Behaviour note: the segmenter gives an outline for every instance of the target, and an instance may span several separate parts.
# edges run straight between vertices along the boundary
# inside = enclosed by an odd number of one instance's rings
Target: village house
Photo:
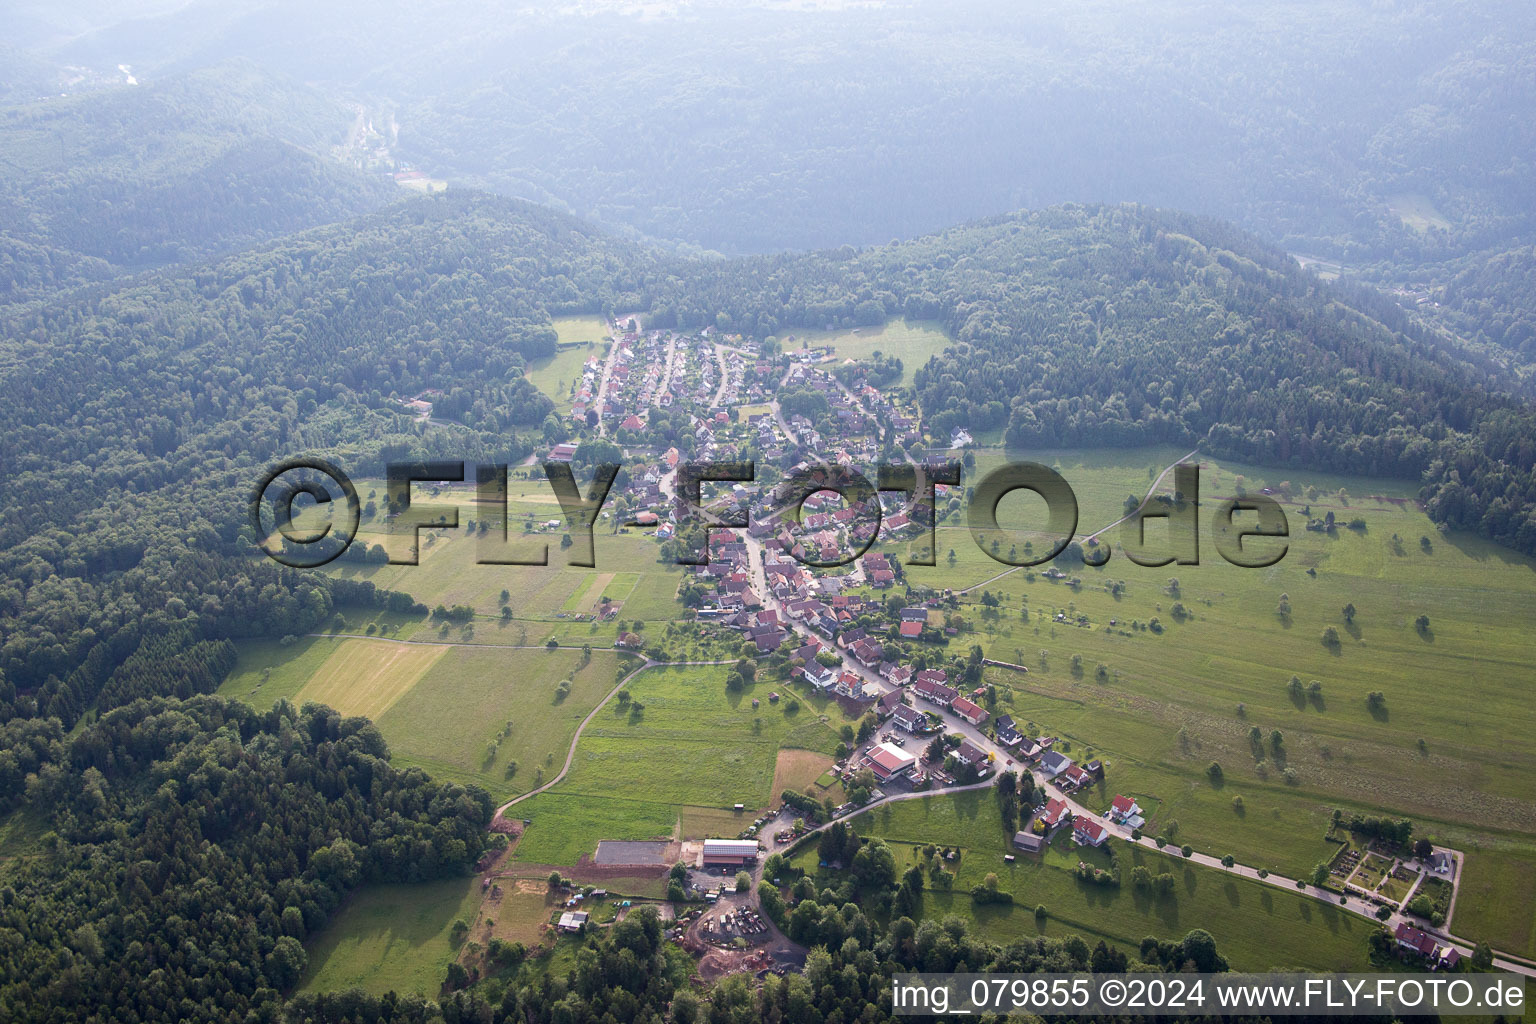
[[[905,704],[900,704],[893,710],[892,723],[910,733],[926,732],[930,728],[928,718],[924,712]]]
[[[1075,764],[1071,764],[1059,774],[1058,780],[1062,785],[1075,789],[1088,785],[1092,782],[1092,776],[1081,767]]]
[[[1071,814],[1066,802],[1058,798],[1051,798],[1047,803],[1045,810],[1039,815],[1039,821],[1043,831],[1048,831],[1063,823],[1071,818]]]
[[[985,751],[966,740],[962,740],[954,752],[956,759],[961,763],[979,770],[987,764],[988,756]]]
[[[955,697],[950,706],[952,710],[973,725],[980,726],[989,716],[989,712],[979,706],[968,699],[963,697]]]
[[[1059,775],[1072,765],[1071,760],[1064,755],[1052,750],[1048,750],[1040,755],[1038,766],[1039,772],[1045,779],[1052,779]]]
[[[1413,954],[1421,957],[1428,961],[1433,969],[1442,968],[1453,968],[1460,963],[1462,953],[1453,946],[1440,944],[1433,936],[1402,921],[1397,927],[1394,934],[1396,945],[1399,951]]]
[[[999,743],[1011,748],[1023,740],[1023,736],[1018,730],[1015,722],[1011,715],[1004,714],[995,719],[995,727],[996,737]]]
[[[1102,845],[1109,837],[1109,832],[1102,823],[1090,817],[1082,816],[1075,820],[1073,828],[1073,840],[1079,845],[1096,847]]]
[[[1143,811],[1133,798],[1117,795],[1111,803],[1110,814],[1112,819],[1133,828],[1139,828],[1144,822]]]
[[[927,672],[919,672],[913,688],[914,693],[921,698],[942,707],[948,707],[958,696],[958,691],[930,678],[924,678],[931,674]]]

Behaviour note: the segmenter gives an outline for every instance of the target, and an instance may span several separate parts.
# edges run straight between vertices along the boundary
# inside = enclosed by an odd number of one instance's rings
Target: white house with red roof
[[[1132,828],[1137,828],[1144,824],[1144,812],[1133,798],[1121,795],[1117,795],[1111,802],[1110,813],[1112,819]]]
[[[1048,802],[1045,809],[1040,815],[1039,820],[1044,829],[1049,830],[1058,826],[1070,818],[1071,814],[1067,803],[1059,798],[1051,798]]]
[[[1072,764],[1058,775],[1059,783],[1075,788],[1080,788],[1091,783],[1093,776],[1077,764]]]
[[[1102,823],[1095,819],[1087,816],[1082,816],[1075,819],[1073,831],[1073,839],[1079,845],[1098,847],[1109,837],[1109,832]]]

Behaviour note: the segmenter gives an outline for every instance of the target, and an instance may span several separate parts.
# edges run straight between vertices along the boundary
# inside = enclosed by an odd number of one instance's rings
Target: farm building
[[[549,453],[548,460],[554,462],[567,463],[571,462],[578,446],[572,443],[562,443],[554,446]]]
[[[881,743],[871,749],[868,756],[869,766],[878,780],[884,781],[908,773],[916,763],[916,757],[889,743]]]
[[[1032,853],[1039,852],[1043,847],[1045,841],[1043,837],[1026,831],[1018,831],[1013,838],[1013,843],[1016,848]]]
[[[757,858],[759,851],[757,842],[753,840],[738,840],[708,839],[704,841],[701,857],[701,867],[720,866],[741,866],[752,862]]]
[[[569,911],[561,913],[557,927],[561,932],[577,932],[586,924],[589,914],[584,911]]]

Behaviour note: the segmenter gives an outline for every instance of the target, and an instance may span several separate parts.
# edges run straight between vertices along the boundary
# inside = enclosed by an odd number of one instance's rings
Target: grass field
[[[436,997],[448,965],[457,953],[448,936],[455,920],[474,923],[481,896],[477,877],[448,879],[429,883],[370,886],[353,895],[321,933],[308,944],[309,965],[299,985],[299,991],[338,991],[356,987],[376,996],[393,991]]]
[[[1428,196],[1417,193],[1402,193],[1390,196],[1388,201],[1391,212],[1398,216],[1405,227],[1421,233],[1427,232],[1431,229],[1448,230],[1450,225]]]
[[[1004,833],[995,795],[986,790],[886,804],[854,820],[860,834],[877,836],[897,844],[898,874],[915,861],[923,843],[956,844],[962,848],[952,892],[926,891],[923,896],[923,916],[940,918],[952,913],[970,920],[982,934],[999,941],[1038,935],[1082,934],[1092,942],[1100,937],[1133,951],[1145,935],[1177,939],[1196,926],[1210,931],[1235,970],[1262,970],[1274,966],[1357,971],[1366,966],[1366,938],[1376,925],[1341,910],[1275,887],[1191,865],[1179,858],[1118,844],[1125,884],[1117,889],[1078,881],[1073,871],[1080,858],[1107,867],[1108,859],[1102,851],[1084,852],[1073,846],[1064,831],[1041,857],[1021,856],[1009,865],[1002,855],[1015,852]],[[1128,882],[1131,869],[1141,863],[1153,873],[1172,872],[1177,880],[1174,894],[1157,898],[1135,891]],[[1013,907],[977,906],[968,891],[992,871],[999,875],[999,888],[1015,894]],[[1048,918],[1039,922],[1033,908],[1045,904]]]
[[[312,702],[325,704],[348,716],[363,716],[377,720],[420,681],[425,674],[452,648],[396,643],[378,640],[345,639],[328,643],[333,651],[295,695],[296,704]]]
[[[598,839],[642,839],[678,835],[694,838],[716,835],[733,837],[778,795],[774,779],[791,775],[809,785],[830,763],[843,719],[834,704],[826,707],[834,717],[827,722],[812,704],[802,701],[798,713],[765,700],[769,690],[784,684],[758,683],[732,695],[724,689],[726,666],[651,670],[636,678],[627,689],[645,708],[638,716],[614,700],[583,732],[569,776],[556,787],[518,806],[533,821],[514,854],[518,862],[565,865],[592,851]],[[731,810],[736,802],[746,805],[743,813]]]
[[[1536,715],[1525,696],[1532,646],[1526,624],[1536,617],[1536,570],[1530,560],[1470,537],[1440,534],[1413,503],[1413,488],[1400,482],[1268,472],[1205,460],[1202,474],[1201,565],[1142,568],[1118,552],[1104,569],[1074,568],[1078,586],[1020,569],[985,587],[1001,603],[988,609],[977,590],[960,598],[955,610],[973,631],[960,634],[951,650],[979,643],[991,658],[1028,665],[1029,674],[988,669],[1005,710],[1110,762],[1104,791],[1088,798],[1093,807],[1124,791],[1157,800],[1152,830],[1177,820],[1180,837],[1203,851],[1290,873],[1305,872],[1332,849],[1321,840],[1332,808],[1410,816],[1424,833],[1456,846],[1481,848],[1467,865],[1468,884],[1503,888],[1532,870],[1530,834],[1536,833],[1536,795],[1528,783],[1536,763]],[[1216,553],[1209,510],[1237,487],[1277,486],[1291,483],[1289,552],[1279,564],[1259,571],[1230,566]],[[1126,495],[1142,495],[1156,474],[1182,452],[1165,449],[1113,454],[1011,453],[1056,466],[1077,492],[1080,537],[1121,516]],[[963,529],[941,530],[939,567],[908,569],[910,583],[962,588],[1008,569],[979,551]],[[1533,956],[1532,915],[1523,907],[1502,906],[1461,915],[1497,945]],[[1333,533],[1305,531],[1305,508],[1318,517],[1331,510],[1340,524]],[[1292,674],[1321,686],[1320,696],[1293,699],[1287,685]],[[1385,693],[1386,707],[1374,714],[1365,703],[1371,691]],[[977,474],[1002,461],[1003,452],[984,451]],[[1219,787],[1205,773],[1212,760],[1224,767]],[[1341,639],[1331,648],[1320,637],[1331,626]],[[1275,729],[1284,737],[1278,757],[1269,738]],[[1418,614],[1429,616],[1429,629],[1415,628]],[[1346,603],[1358,609],[1352,622],[1343,617]],[[1119,529],[1103,536],[1119,545]]]
[[[870,358],[875,351],[901,359],[904,371],[898,385],[909,386],[916,370],[952,343],[936,322],[893,320],[882,326],[833,331],[797,329],[793,332],[795,342],[786,348],[832,345],[839,360]]]
[[[1151,813],[1149,832],[1175,825],[1180,843],[1288,874],[1304,873],[1334,850],[1323,838],[1333,809],[1410,816],[1422,833],[1468,852],[1456,931],[1522,955],[1536,956],[1536,909],[1496,894],[1529,890],[1536,878],[1536,715],[1525,696],[1533,651],[1527,624],[1536,619],[1536,565],[1499,547],[1434,529],[1404,482],[1273,471],[1203,460],[1200,565],[1137,567],[1118,549],[1106,567],[1071,569],[1078,582],[1052,582],[1035,570],[1013,571],[979,551],[958,517],[941,526],[937,567],[909,566],[907,583],[936,590],[981,584],[999,603],[989,608],[975,590],[942,610],[963,620],[950,654],[979,644],[990,658],[1027,665],[1029,673],[988,668],[1003,711],[1069,741],[1072,756],[1099,755],[1108,763],[1106,783],[1083,797],[1097,809],[1118,793],[1132,793]],[[519,855],[535,863],[570,864],[601,838],[643,838],[703,827],[734,835],[723,807],[767,801],[783,745],[830,753],[840,718],[796,738],[776,706],[750,713],[750,693],[728,702],[716,678],[687,692],[670,673],[646,674],[634,686],[648,711],[636,721],[604,711],[582,741],[570,779],[524,806],[535,822]],[[427,604],[470,604],[479,616],[470,630],[419,621],[402,624],[400,636],[494,644],[611,644],[621,623],[578,622],[568,616],[604,597],[624,601],[623,629],[642,619],[645,637],[678,658],[724,656],[731,636],[701,643],[699,630],[676,628],[678,569],[660,565],[649,536],[598,532],[598,571],[565,567],[554,543],[548,568],[476,566],[475,543],[459,531],[423,548],[420,566],[333,566],[334,571],[412,593]],[[1039,460],[1063,473],[1079,499],[1079,537],[1103,530],[1182,450],[1150,449],[1108,453],[983,451],[970,481],[1007,459]],[[1289,482],[1289,554],[1275,566],[1255,571],[1228,565],[1217,553],[1210,513],[1220,497]],[[246,643],[225,690],[261,706],[310,686],[331,649],[303,639],[288,646]],[[451,737],[454,707],[481,708],[473,689],[451,691],[440,717],[406,722],[401,705],[450,682],[446,655],[385,712],[406,733],[434,720],[438,744]],[[488,736],[465,737],[451,757],[411,747],[414,762],[486,784],[497,780],[472,763]],[[542,511],[543,481],[513,481],[513,506]],[[1333,533],[1304,530],[1307,511],[1339,520]],[[1006,525],[1027,526],[1022,502],[1002,507]],[[1321,693],[1294,699],[1286,685],[1292,674]],[[349,628],[386,619],[346,611]],[[1365,701],[1373,690],[1385,694],[1385,707],[1372,713]],[[444,490],[434,501],[464,503],[468,494]],[[1217,785],[1205,770],[1215,760],[1224,769]],[[521,757],[515,792],[529,787]],[[1320,638],[1331,626],[1340,640],[1330,648]],[[498,618],[505,587],[512,618]],[[1119,528],[1102,536],[1118,548]]]
[[[371,716],[387,741],[395,763],[417,765],[437,777],[481,786],[500,799],[532,789],[559,771],[577,724],[613,686],[632,657],[594,649],[588,662],[578,649],[526,650],[488,645],[468,646],[409,644],[381,639],[312,639],[290,646],[251,644],[240,647],[240,661],[220,691],[265,709],[282,696],[301,704],[308,701],[324,702],[344,713]],[[559,697],[555,689],[564,679],[572,682],[566,697]],[[266,683],[252,686],[269,669]],[[516,761],[516,772],[508,776],[508,767]],[[490,757],[487,747],[500,738]]]
[[[602,318],[594,316],[554,317],[553,325],[557,333],[557,349],[554,355],[530,361],[526,373],[529,380],[556,403],[558,412],[569,413],[569,405],[559,408],[570,398],[570,386],[581,377],[582,366],[588,358],[604,355],[602,340],[609,332]]]

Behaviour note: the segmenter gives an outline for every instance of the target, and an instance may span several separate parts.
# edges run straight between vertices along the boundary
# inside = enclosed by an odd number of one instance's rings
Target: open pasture
[[[1040,857],[1019,854],[1013,864],[1003,862],[1003,854],[1016,853],[1004,832],[994,793],[979,791],[887,804],[854,819],[857,831],[897,843],[898,874],[918,860],[924,843],[961,846],[959,860],[946,865],[957,872],[952,892],[924,891],[923,916],[937,919],[952,913],[968,918],[981,933],[1000,941],[1037,935],[1083,934],[1091,943],[1099,936],[1132,952],[1145,935],[1177,939],[1196,926],[1210,931],[1235,970],[1264,970],[1270,967],[1304,967],[1322,970],[1364,969],[1367,937],[1375,925],[1335,907],[1278,888],[1190,864],[1178,857],[1116,844],[1124,882],[1118,888],[1081,882],[1073,872],[1080,858],[1105,868],[1110,860],[1104,851],[1080,851],[1063,831]],[[1130,883],[1131,870],[1141,864],[1154,875],[1169,871],[1175,878],[1175,891],[1161,897],[1138,891]],[[1001,889],[1015,894],[1012,907],[974,905],[968,890],[995,871]],[[1044,922],[1035,917],[1034,907],[1044,904],[1048,912]]]
[[[298,986],[299,991],[320,992],[359,988],[376,996],[392,991],[435,997],[440,989],[445,970],[458,951],[449,939],[454,920],[474,921],[481,898],[479,880],[471,876],[424,883],[375,885],[360,890],[334,915],[328,926],[308,943],[309,964]]]
[[[1201,564],[1141,568],[1118,550],[1105,568],[1066,567],[1078,582],[1049,580],[1039,569],[1010,572],[983,588],[999,603],[983,604],[981,589],[962,596],[955,610],[968,626],[958,644],[980,643],[990,658],[1027,665],[1028,674],[991,668],[986,677],[1000,687],[1000,707],[1110,762],[1103,801],[1123,790],[1155,794],[1161,801],[1149,831],[1178,820],[1181,837],[1202,850],[1293,873],[1307,871],[1328,848],[1321,840],[1331,809],[1405,815],[1444,841],[1527,858],[1536,828],[1536,715],[1526,698],[1532,647],[1527,624],[1536,617],[1536,569],[1530,560],[1473,538],[1438,532],[1412,502],[1413,488],[1400,482],[1269,471],[1202,460]],[[1216,553],[1210,509],[1241,486],[1253,492],[1267,486],[1289,494],[1290,550],[1280,563],[1260,570],[1231,566]],[[1057,466],[1079,496],[1081,536],[1119,517],[1126,495],[1141,493],[1177,450],[1109,454],[1015,454]],[[941,574],[961,581],[1005,570],[970,545],[955,543],[957,566],[945,570]],[[1529,923],[1492,925],[1490,940],[1518,950],[1531,943]],[[1307,531],[1307,516],[1336,518],[1333,531]],[[1491,860],[1473,860],[1467,878],[1474,884]],[[985,452],[978,470],[1002,460],[1001,452]],[[1119,544],[1120,528],[1103,536]]]
[[[903,373],[898,385],[911,386],[915,371],[952,342],[936,322],[913,320],[891,320],[884,325],[832,331],[795,328],[792,332],[795,342],[786,344],[787,350],[808,346],[832,346],[838,362],[849,359],[870,359],[877,351],[888,357],[897,357],[903,362]]]

